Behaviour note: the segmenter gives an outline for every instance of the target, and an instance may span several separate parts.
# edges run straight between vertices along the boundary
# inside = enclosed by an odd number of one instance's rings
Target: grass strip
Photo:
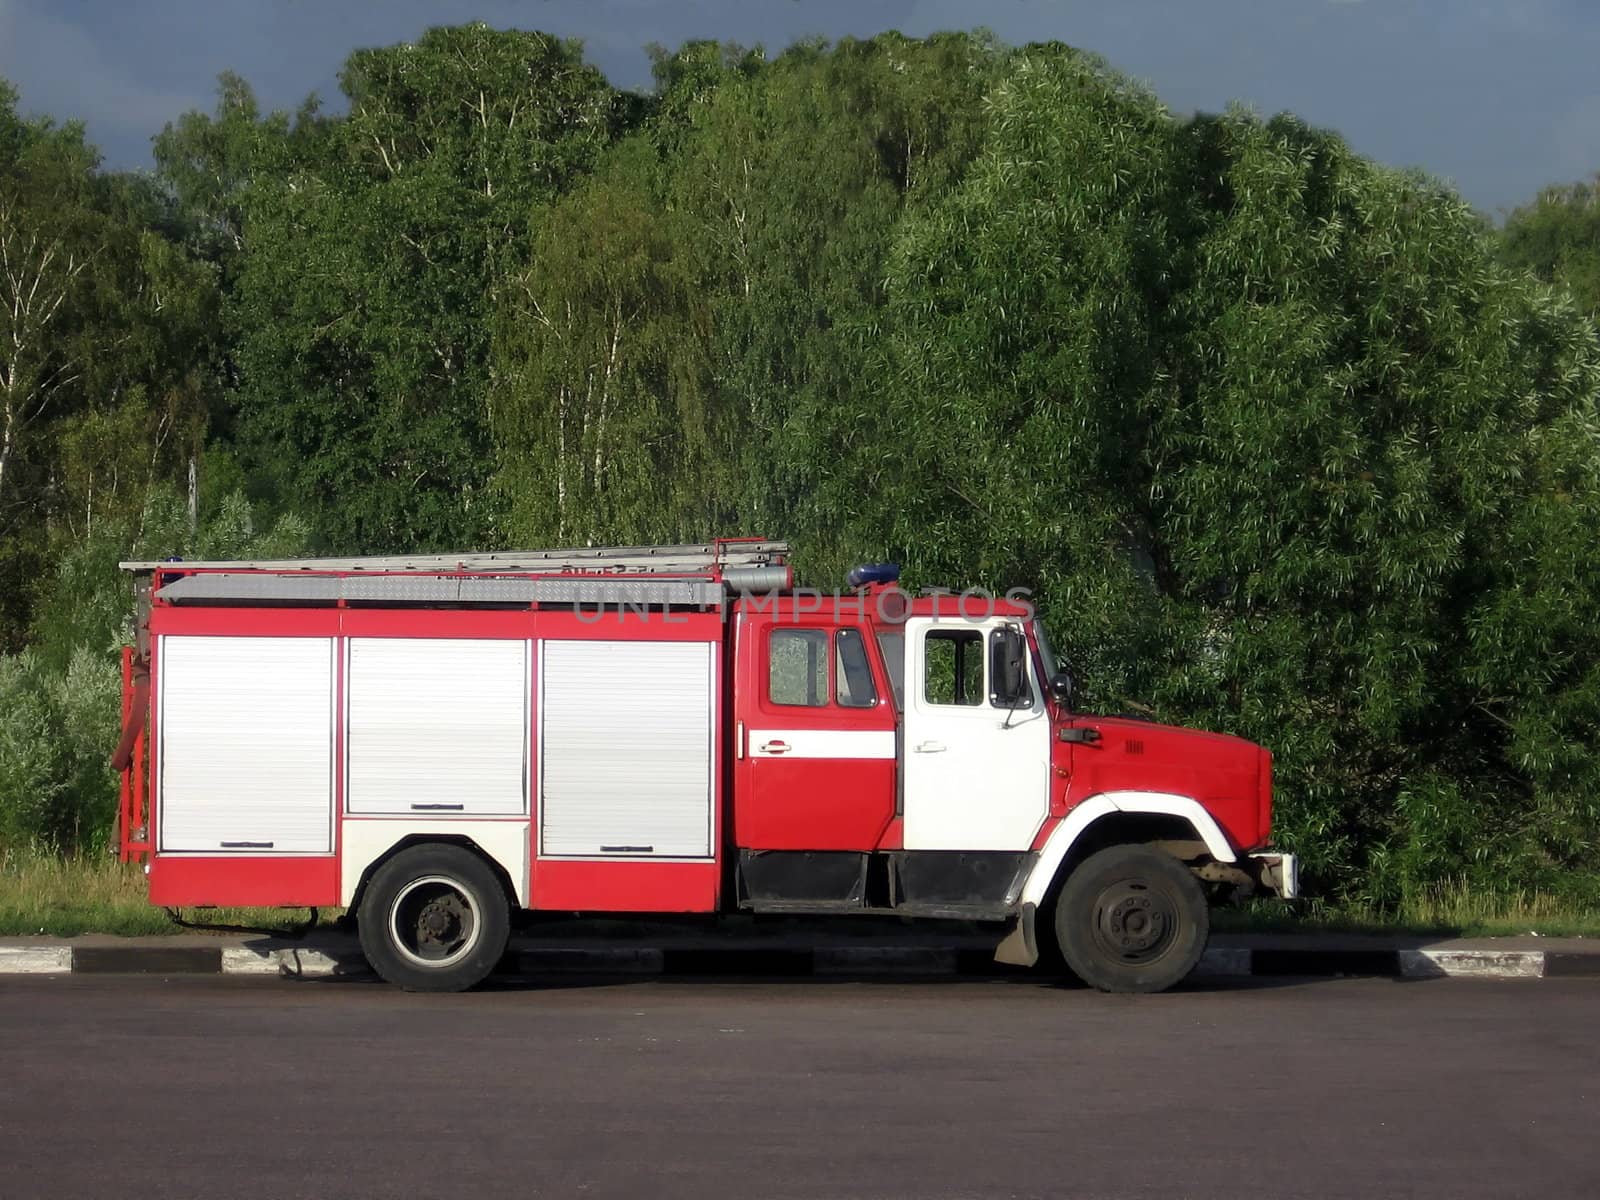
[[[1359,904],[1333,905],[1315,898],[1287,904],[1266,899],[1214,910],[1212,925],[1217,932],[1328,933],[1457,937],[1527,935],[1600,937],[1600,905],[1545,893],[1485,893],[1457,883],[1410,899],[1391,909]],[[143,868],[107,856],[67,858],[18,851],[0,851],[0,936],[105,934],[131,936],[188,933],[170,920],[165,910],[149,903]],[[185,919],[208,924],[235,925],[286,932],[306,922],[308,909],[214,908],[184,910]],[[342,910],[323,910],[322,919],[332,921]]]
[[[190,933],[172,922],[164,909],[150,904],[142,866],[117,862],[112,856],[68,858],[5,850],[0,853],[0,936],[105,934],[131,936]],[[286,932],[307,921],[307,909],[216,908],[184,910],[185,918],[197,922],[247,926]],[[331,920],[338,910],[321,914]]]

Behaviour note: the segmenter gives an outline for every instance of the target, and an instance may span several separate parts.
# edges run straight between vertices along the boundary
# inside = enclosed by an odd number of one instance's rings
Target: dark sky
[[[409,40],[430,25],[480,19],[498,27],[535,28],[584,40],[589,57],[619,86],[644,87],[649,81],[644,45],[707,37],[779,49],[800,36],[861,36],[892,28],[911,35],[985,25],[1011,44],[1055,38],[1097,52],[1149,85],[1177,112],[1219,109],[1235,99],[1265,114],[1285,109],[1343,132],[1357,150],[1391,164],[1415,166],[1455,183],[1472,203],[1492,213],[1527,201],[1545,184],[1588,177],[1600,168],[1600,4],[1591,0],[603,0],[0,0],[0,73],[20,88],[23,111],[84,120],[111,168],[148,167],[150,137],[186,108],[211,108],[215,76],[228,68],[249,79],[267,106],[292,107],[313,90],[338,109],[337,69],[351,48]]]

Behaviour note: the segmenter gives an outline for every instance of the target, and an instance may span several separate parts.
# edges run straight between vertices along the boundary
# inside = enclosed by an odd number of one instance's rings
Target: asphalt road
[[[0,1197],[42,1197],[318,1197],[916,1197],[1596,1197],[1600,1192],[1600,982],[1246,980],[1152,997],[1117,997],[1029,982],[656,981],[516,987],[459,996],[412,996],[368,982],[75,976],[0,979]]]

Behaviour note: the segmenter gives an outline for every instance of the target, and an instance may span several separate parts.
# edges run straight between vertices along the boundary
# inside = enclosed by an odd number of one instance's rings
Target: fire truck
[[[832,595],[795,588],[786,543],[733,538],[702,545],[280,561],[128,562],[138,600],[135,644],[125,649],[120,853],[145,865],[151,902],[166,906],[346,906],[355,917],[363,953],[379,976],[406,989],[452,991],[477,985],[504,956],[513,924],[528,914],[877,914],[965,922],[994,931],[998,961],[1064,965],[1093,987],[1127,993],[1168,989],[1194,969],[1208,940],[1208,903],[1237,892],[1295,894],[1294,857],[1269,850],[1273,764],[1268,750],[1239,738],[1075,710],[1073,681],[1025,596],[902,590],[892,564],[862,566]]]

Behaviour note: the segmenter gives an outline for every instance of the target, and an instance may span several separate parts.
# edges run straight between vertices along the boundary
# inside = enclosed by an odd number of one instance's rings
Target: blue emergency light
[[[900,569],[897,563],[871,563],[856,566],[850,570],[847,576],[847,586],[853,589],[872,584],[892,584],[898,581]]]

